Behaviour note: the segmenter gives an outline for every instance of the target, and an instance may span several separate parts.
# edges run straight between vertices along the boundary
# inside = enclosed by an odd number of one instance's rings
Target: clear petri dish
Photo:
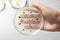
[[[34,35],[40,31],[40,27],[43,26],[43,21],[44,21],[43,17],[41,13],[43,12],[41,11],[33,10],[31,10],[27,9],[29,10],[19,9],[21,10],[17,11],[14,17],[14,24],[17,31],[23,34],[28,35]]]
[[[13,8],[17,9],[21,8],[25,6],[26,0],[9,0],[9,2]]]
[[[5,6],[5,4],[4,0],[0,0],[0,11],[4,10]]]

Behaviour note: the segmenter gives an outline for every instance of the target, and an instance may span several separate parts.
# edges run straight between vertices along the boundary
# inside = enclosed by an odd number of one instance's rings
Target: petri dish
[[[13,8],[17,9],[21,8],[25,6],[26,0],[9,0],[9,2]]]
[[[43,26],[43,17],[41,13],[42,13],[42,11],[32,10],[26,9],[28,10],[23,9],[19,9],[21,10],[17,11],[14,17],[14,21],[13,19],[15,27],[17,31],[23,34],[28,35],[34,35],[40,31],[40,27]]]
[[[0,11],[1,11],[5,8],[5,4],[4,0],[0,0]]]

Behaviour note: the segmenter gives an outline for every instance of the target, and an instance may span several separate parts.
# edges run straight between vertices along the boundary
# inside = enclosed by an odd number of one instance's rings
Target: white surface
[[[41,31],[37,34],[32,36],[27,35],[23,35],[18,32],[15,28],[13,24],[13,20],[16,10],[13,9],[10,5],[8,1],[9,0],[6,0],[6,8],[1,12],[0,13],[0,40],[60,40],[60,32],[54,32],[56,33],[48,32]],[[42,1],[44,0],[39,0],[41,1],[37,0],[37,2],[39,2],[49,6],[56,9],[56,10],[60,10],[60,7],[59,9],[60,6],[53,6],[55,5],[49,4],[51,5],[45,4],[50,1],[48,0],[44,2]],[[57,2],[58,1],[58,2],[59,4],[60,0],[57,0],[57,1],[55,0],[51,0],[52,3],[55,1]],[[33,1],[35,0],[31,0]]]

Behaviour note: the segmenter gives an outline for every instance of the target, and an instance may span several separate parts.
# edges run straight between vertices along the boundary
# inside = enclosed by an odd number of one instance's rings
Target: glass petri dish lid
[[[33,10],[31,10],[27,9],[29,10],[19,9],[21,10],[17,11],[14,17],[14,24],[17,31],[23,34],[28,35],[34,35],[40,31],[40,27],[43,26],[43,17],[41,13],[43,12],[41,11]]]
[[[26,0],[9,0],[9,2],[13,8],[17,9],[21,8],[25,6]]]
[[[5,1],[4,0],[0,0],[0,11],[4,10],[5,6]]]

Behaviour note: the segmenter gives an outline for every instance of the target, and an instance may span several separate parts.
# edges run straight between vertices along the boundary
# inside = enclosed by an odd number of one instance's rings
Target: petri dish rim
[[[26,6],[26,4],[27,0],[25,0],[24,6],[20,8],[21,7],[18,8],[14,7],[10,2],[10,0],[8,0],[11,7],[15,9],[20,9]]]
[[[23,10],[21,9],[19,10],[15,13],[15,14],[13,18],[13,23],[16,30],[20,33],[26,35],[36,35],[34,34],[25,34],[18,30],[17,26],[16,28],[15,19],[16,13],[21,10]],[[44,15],[40,14],[42,17],[42,25],[43,27],[44,20],[43,16]],[[42,11],[41,12],[42,14]],[[39,28],[39,30],[40,30],[40,29]]]
[[[4,10],[6,6],[5,2],[4,1],[4,6],[3,7],[0,11],[0,12]]]

